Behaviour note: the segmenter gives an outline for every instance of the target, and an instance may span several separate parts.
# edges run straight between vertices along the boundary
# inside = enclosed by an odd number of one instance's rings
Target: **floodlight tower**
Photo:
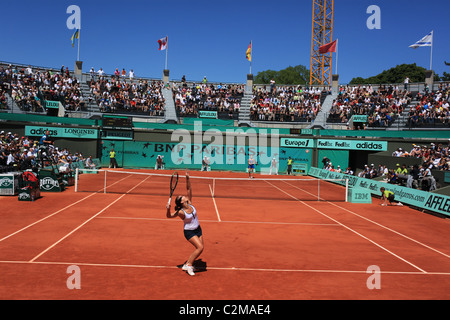
[[[312,37],[311,56],[310,85],[331,85],[332,61],[332,53],[322,54],[319,53],[319,47],[333,41],[333,31],[334,9],[334,0],[313,0]]]

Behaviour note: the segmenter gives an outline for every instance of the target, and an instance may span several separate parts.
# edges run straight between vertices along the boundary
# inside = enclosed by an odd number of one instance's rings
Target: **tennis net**
[[[348,183],[347,179],[334,179],[298,178],[275,178],[271,176],[258,176],[254,179],[244,178],[204,177],[190,176],[191,188],[194,197],[203,197],[272,200],[317,201],[347,201]],[[75,191],[79,192],[123,194],[137,194],[159,196],[168,196],[170,180],[172,175],[129,171],[77,169],[75,180]],[[180,175],[178,185],[173,196],[186,194],[186,180],[184,175]]]

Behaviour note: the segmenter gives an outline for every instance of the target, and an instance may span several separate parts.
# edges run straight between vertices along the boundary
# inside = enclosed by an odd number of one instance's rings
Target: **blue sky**
[[[137,76],[161,78],[165,62],[165,52],[158,50],[157,40],[167,35],[169,39],[168,64],[171,79],[180,79],[184,74],[188,80],[201,81],[205,75],[210,81],[245,83],[250,64],[245,58],[246,47],[253,41],[252,74],[269,69],[280,70],[289,66],[304,65],[310,69],[312,14],[312,0],[282,0],[214,1],[208,0],[186,1],[175,0],[167,1],[141,0],[120,1],[89,0],[52,0],[30,1],[18,0],[2,3],[2,27],[0,31],[0,60],[4,61],[60,68],[63,64],[73,70],[77,54],[77,47],[72,48],[70,39],[73,31],[67,29],[66,22],[69,16],[66,12],[68,5],[78,5],[81,9],[81,33],[80,58],[83,62],[83,71],[87,72],[92,66],[97,70],[101,67],[108,73],[113,73],[116,68],[134,69]],[[430,47],[414,49],[408,47],[434,29],[433,68],[436,73],[450,72],[450,67],[444,65],[444,61],[450,62],[450,26],[448,22],[450,2],[446,0],[394,0],[335,0],[334,37],[339,39],[338,68],[341,83],[348,83],[352,78],[373,76],[398,64],[415,63],[428,69],[430,62]],[[371,4],[381,8],[381,30],[369,30],[365,23],[370,16],[366,11]]]

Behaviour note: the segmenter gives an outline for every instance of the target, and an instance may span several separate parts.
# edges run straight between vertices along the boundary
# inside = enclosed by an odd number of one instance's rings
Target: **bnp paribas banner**
[[[287,148],[281,147],[267,147],[259,145],[255,146],[224,145],[208,144],[159,142],[120,141],[114,140],[103,140],[101,163],[104,167],[109,165],[110,152],[112,148],[116,154],[116,160],[120,167],[129,168],[155,168],[157,156],[162,156],[164,160],[165,169],[184,169],[201,170],[204,158],[209,163],[212,171],[216,170],[233,171],[241,171],[245,172],[248,167],[248,160],[252,157],[256,163],[256,172],[269,172],[274,157],[279,173],[286,172],[288,160],[290,156],[294,164],[306,164],[308,168],[311,166],[312,150],[308,149]]]
[[[316,168],[314,167],[310,169],[308,174],[314,177],[322,179],[348,179],[349,187],[363,189],[367,190],[376,195],[381,195],[380,188],[384,186],[386,190],[393,191],[395,195],[395,199],[403,203],[427,210],[445,215],[450,216],[450,197],[444,195],[436,194],[428,192],[386,183],[381,181],[376,181],[355,176],[353,176]]]

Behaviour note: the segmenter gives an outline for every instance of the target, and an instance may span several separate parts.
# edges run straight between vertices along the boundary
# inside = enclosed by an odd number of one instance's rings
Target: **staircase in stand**
[[[247,126],[251,127],[253,126],[251,122],[250,114],[251,108],[251,102],[253,97],[252,92],[245,91],[244,95],[241,100],[240,108],[239,109],[239,126]]]

